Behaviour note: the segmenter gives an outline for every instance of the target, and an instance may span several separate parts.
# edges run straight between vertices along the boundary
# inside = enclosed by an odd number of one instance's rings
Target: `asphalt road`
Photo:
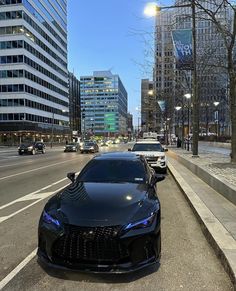
[[[220,290],[224,291],[233,290],[229,278],[203,235],[196,219],[172,177],[168,174],[165,180],[159,183],[159,195],[162,207],[162,256],[160,266],[151,268],[127,275],[95,275],[45,270],[38,265],[35,255],[37,244],[37,225],[40,213],[48,198],[60,188],[69,183],[65,173],[72,171],[79,172],[83,166],[93,156],[88,154],[64,153],[62,148],[52,148],[44,155],[40,154],[35,156],[18,156],[14,150],[0,151],[0,290],[48,290],[142,290],[202,290]],[[128,145],[114,146],[102,149],[103,151],[118,150],[127,150]]]

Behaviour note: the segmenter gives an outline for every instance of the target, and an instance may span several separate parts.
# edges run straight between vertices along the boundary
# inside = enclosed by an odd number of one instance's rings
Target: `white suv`
[[[150,140],[144,139],[146,140],[137,141],[134,145],[132,149],[129,149],[129,151],[132,151],[140,155],[146,156],[145,157],[149,165],[153,168],[159,172],[164,173],[168,172],[167,171],[167,159],[164,151],[168,151],[168,149],[163,148],[160,142],[159,142],[155,140]]]

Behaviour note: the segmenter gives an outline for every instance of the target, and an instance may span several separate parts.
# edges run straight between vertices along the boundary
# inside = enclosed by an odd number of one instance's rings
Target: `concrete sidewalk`
[[[203,232],[215,251],[232,281],[236,291],[236,167],[230,164],[229,157],[217,154],[202,152],[199,153],[199,158],[192,158],[192,153],[181,149],[173,148],[169,148],[168,157],[168,165],[169,171],[173,176],[178,184],[193,210],[202,227]]]

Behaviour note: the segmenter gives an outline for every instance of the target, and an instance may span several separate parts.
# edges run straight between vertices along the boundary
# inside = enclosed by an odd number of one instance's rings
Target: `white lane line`
[[[31,260],[35,257],[37,252],[37,248],[31,252],[23,261],[19,264],[5,277],[0,281],[0,290],[1,290],[17,275]]]
[[[49,185],[38,190],[28,194],[15,200],[8,203],[4,205],[0,206],[0,210],[1,210],[18,202],[26,201],[29,200],[36,199],[38,198],[34,198],[34,195],[39,193],[40,192],[49,188],[64,181],[65,180],[69,178],[64,178],[60,180]]]
[[[70,162],[73,160],[74,160],[76,159],[72,159],[70,160],[69,160],[62,162],[57,163],[45,166],[30,170],[23,172],[21,172],[16,174],[8,175],[10,176],[1,177],[0,180],[2,180],[14,177],[28,173],[37,171],[43,169],[51,167],[62,164]],[[77,159],[79,158],[75,158]]]
[[[40,199],[36,197],[39,195],[35,195],[42,191],[46,190],[51,187],[56,185],[68,179],[67,177],[62,179],[61,179],[40,189],[30,193],[24,196],[10,202],[4,205],[0,206],[0,210],[1,210],[14,204],[18,202],[20,202],[29,200]],[[77,175],[81,172],[79,171],[80,172],[76,172],[76,176]],[[41,194],[43,194],[42,192],[39,196],[39,198]]]
[[[63,189],[67,186],[70,184],[68,184],[59,188],[54,191],[37,194],[34,196],[31,194],[27,195],[28,196],[26,200],[20,200],[18,199],[14,201],[16,202],[20,201],[24,201],[31,200],[30,198],[29,200],[29,195],[31,195],[32,199],[38,199],[30,204],[14,212],[7,216],[1,217],[0,218],[0,223],[1,223],[9,219],[25,210],[36,204],[40,202],[46,198],[58,192]],[[78,174],[77,172],[76,174]]]

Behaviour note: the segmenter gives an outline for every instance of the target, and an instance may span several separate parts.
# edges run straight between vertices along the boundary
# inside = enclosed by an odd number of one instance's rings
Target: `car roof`
[[[134,154],[136,153],[128,152],[110,152],[108,153],[102,153],[94,157],[93,159],[98,160],[131,160],[131,161],[136,160],[140,160],[140,155]]]
[[[155,144],[162,144],[160,142],[156,140],[146,139],[144,140],[139,140],[136,142],[134,143],[139,144],[148,144],[146,143]]]

